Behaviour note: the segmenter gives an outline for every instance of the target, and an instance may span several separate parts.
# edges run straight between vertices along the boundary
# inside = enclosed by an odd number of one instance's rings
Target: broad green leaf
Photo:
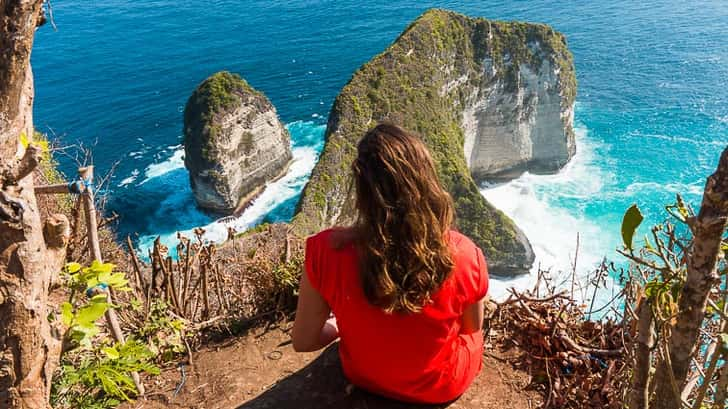
[[[61,306],[61,315],[63,324],[68,327],[72,325],[73,319],[72,305],[68,302],[64,302]]]
[[[634,204],[627,210],[624,216],[621,229],[624,244],[627,249],[632,250],[633,238],[635,232],[637,228],[641,223],[644,219],[643,215],[636,204]]]
[[[74,330],[80,333],[84,336],[94,336],[100,331],[94,322],[87,323],[86,322],[80,323],[74,326]]]
[[[90,267],[91,271],[92,271],[98,274],[103,273],[110,273],[112,272],[115,265],[110,263],[101,263],[97,260],[94,260],[91,265]]]
[[[79,325],[93,324],[97,320],[105,313],[108,308],[108,304],[104,302],[92,302],[85,306],[81,307],[78,311],[76,315],[76,320]]]
[[[126,285],[128,282],[124,273],[115,273],[111,274],[106,282],[109,286],[118,287]]]
[[[105,347],[101,349],[110,359],[114,360],[119,358],[119,353],[115,348],[111,347]]]
[[[95,277],[91,278],[89,278],[86,282],[86,288],[89,289],[95,287],[99,284],[99,280]]]
[[[109,282],[111,278],[112,273],[109,271],[103,271],[105,272],[100,272],[97,277],[98,282],[103,283],[109,284]]]
[[[71,274],[77,273],[81,269],[81,265],[80,264],[75,262],[71,262],[66,264],[64,270],[66,273]]]

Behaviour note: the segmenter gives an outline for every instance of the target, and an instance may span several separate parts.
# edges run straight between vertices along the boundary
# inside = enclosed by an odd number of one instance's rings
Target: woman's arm
[[[460,332],[464,334],[470,334],[482,330],[484,317],[484,298],[466,308],[462,317],[462,323]]]
[[[298,352],[310,352],[318,350],[326,346],[338,338],[338,329],[335,318],[329,318],[331,310],[329,306],[317,291],[312,286],[305,272],[302,273],[300,283],[297,309],[292,334],[292,342],[294,350]]]

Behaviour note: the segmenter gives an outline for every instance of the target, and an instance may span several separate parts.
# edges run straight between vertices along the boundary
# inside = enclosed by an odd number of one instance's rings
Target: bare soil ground
[[[543,398],[539,393],[526,389],[531,378],[525,372],[514,369],[512,363],[514,358],[495,347],[488,347],[483,359],[484,368],[474,383],[464,395],[449,405],[425,406],[400,403],[375,396],[349,385],[341,371],[336,344],[319,353],[295,353],[290,345],[290,337],[285,329],[276,327],[272,329],[258,328],[241,337],[229,340],[223,344],[208,346],[193,354],[194,366],[184,366],[185,379],[177,395],[175,391],[182,382],[183,374],[179,367],[168,368],[148,386],[147,399],[124,405],[125,409],[197,408],[202,409],[309,409],[397,409],[414,408],[485,409],[528,408],[537,407]]]

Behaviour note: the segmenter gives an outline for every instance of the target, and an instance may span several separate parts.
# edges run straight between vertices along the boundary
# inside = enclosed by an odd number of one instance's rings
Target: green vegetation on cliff
[[[471,176],[463,153],[464,135],[461,125],[463,108],[468,98],[482,85],[495,79],[483,74],[485,60],[489,58],[497,76],[504,76],[507,86],[517,81],[520,64],[540,65],[544,58],[551,58],[552,66],[559,67],[565,104],[572,104],[575,93],[575,82],[572,57],[566,46],[564,36],[546,25],[501,22],[469,18],[463,15],[435,8],[426,12],[407,28],[389,48],[359,69],[337,97],[330,114],[324,151],[303,194],[294,224],[299,233],[308,234],[332,224],[349,222],[352,213],[350,165],[356,154],[356,144],[367,130],[381,120],[390,120],[420,134],[428,145],[437,163],[440,178],[455,200],[458,228],[473,239],[484,250],[495,273],[508,274],[526,270],[532,261],[530,249],[512,221],[483,198]]]
[[[215,154],[215,140],[220,132],[220,127],[213,124],[216,116],[226,113],[238,106],[243,95],[250,95],[264,97],[261,93],[254,89],[243,79],[239,75],[225,71],[220,71],[207,78],[198,86],[188,100],[184,113],[185,135],[202,135],[207,136],[191,143],[199,144],[203,159],[211,161]]]

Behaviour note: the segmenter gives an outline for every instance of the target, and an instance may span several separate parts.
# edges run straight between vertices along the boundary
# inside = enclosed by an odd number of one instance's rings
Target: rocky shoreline
[[[420,134],[433,154],[441,181],[453,197],[457,215],[457,228],[475,241],[488,257],[491,275],[512,276],[529,272],[536,256],[527,237],[510,218],[490,204],[480,193],[479,182],[511,180],[525,171],[540,173],[557,172],[577,151],[572,121],[576,86],[573,59],[563,35],[547,25],[471,18],[451,11],[431,9],[414,21],[390,47],[357,70],[337,97],[329,114],[325,146],[299,201],[291,228],[302,237],[333,225],[352,223],[354,214],[349,167],[354,157],[358,140],[377,122],[388,119]],[[222,71],[206,79],[192,94],[185,110],[185,163],[198,207],[217,213],[239,215],[268,183],[283,176],[291,158],[289,136],[268,99],[235,74]]]

